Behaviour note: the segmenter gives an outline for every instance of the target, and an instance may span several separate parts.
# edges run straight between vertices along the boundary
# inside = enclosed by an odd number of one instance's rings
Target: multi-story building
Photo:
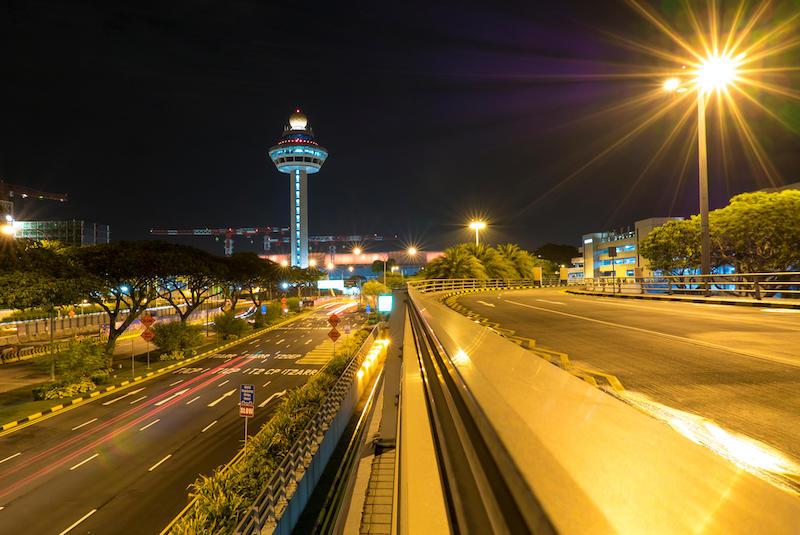
[[[680,217],[656,217],[634,222],[633,226],[618,230],[587,234],[583,236],[582,255],[583,278],[615,277],[648,277],[652,275],[647,262],[639,253],[639,244],[656,228],[671,220],[680,220]],[[608,252],[613,247],[616,251]],[[576,266],[574,258],[572,266]]]
[[[81,220],[54,220],[52,221],[14,221],[14,235],[18,238],[26,238],[38,240],[49,240],[61,242],[66,245],[83,246],[110,243],[110,229],[109,225],[94,223]]]

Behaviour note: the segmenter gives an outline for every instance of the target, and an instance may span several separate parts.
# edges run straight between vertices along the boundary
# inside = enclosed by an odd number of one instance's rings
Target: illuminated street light
[[[286,261],[285,259],[280,262],[281,267],[288,267],[289,264],[287,259]]]
[[[708,276],[711,272],[709,218],[707,146],[706,131],[706,95],[712,91],[727,92],[727,87],[737,79],[738,69],[745,55],[741,54],[735,57],[715,54],[703,60],[694,73],[695,90],[697,94],[698,148],[699,183],[699,203],[701,226],[701,274]],[[683,92],[687,91],[678,78],[669,78],[664,82],[663,87],[667,92]]]
[[[407,254],[412,257],[416,256],[418,252],[417,248],[412,246],[407,249]]]
[[[311,259],[310,261],[309,259],[309,266],[312,267],[316,267],[317,265],[317,261],[315,259]]]
[[[327,268],[328,270],[332,270],[336,267],[335,266],[332,262],[328,262],[327,264]]]
[[[354,255],[356,255],[357,256],[362,254],[362,249],[359,247],[354,247],[352,251]]]
[[[349,266],[348,269],[348,271],[352,273],[354,271],[354,267],[353,266]]]
[[[474,230],[475,232],[475,241],[476,245],[479,245],[479,231],[486,229],[487,225],[486,222],[479,220],[474,220],[469,223],[469,229]]]
[[[9,237],[13,237],[15,233],[14,226],[11,224],[6,224],[1,226],[0,227],[0,232],[4,235]]]

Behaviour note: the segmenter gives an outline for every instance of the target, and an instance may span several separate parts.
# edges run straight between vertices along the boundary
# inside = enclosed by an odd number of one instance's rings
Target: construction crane
[[[211,236],[217,239],[224,236],[224,252],[225,256],[233,255],[233,236],[240,236],[251,238],[263,234],[263,247],[265,252],[271,251],[273,244],[288,244],[290,239],[288,227],[250,227],[238,228],[228,227],[223,228],[175,229],[150,229],[150,234],[156,236]],[[376,234],[369,235],[345,235],[309,236],[309,242],[318,244],[325,243],[345,243],[350,244],[377,241],[384,241],[384,237]]]
[[[66,193],[54,193],[38,190],[24,186],[10,184],[0,180],[0,215],[6,220],[13,220],[14,213],[13,204],[13,199],[18,198],[25,199],[30,198],[40,200],[55,200],[61,202],[65,202],[69,199]]]

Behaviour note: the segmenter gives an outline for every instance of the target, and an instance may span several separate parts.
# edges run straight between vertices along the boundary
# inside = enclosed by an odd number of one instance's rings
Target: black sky
[[[292,107],[301,106],[331,157],[310,183],[311,234],[386,232],[436,248],[467,237],[460,225],[473,213],[485,214],[492,222],[492,240],[514,240],[530,248],[546,242],[579,243],[580,234],[629,224],[641,217],[686,214],[696,209],[696,174],[692,161],[682,185],[679,172],[689,130],[635,185],[637,178],[680,115],[672,112],[611,156],[587,168],[549,196],[544,194],[648,116],[647,109],[592,118],[588,115],[650,89],[661,80],[592,80],[588,74],[634,72],[638,65],[659,69],[658,61],[621,46],[609,33],[622,35],[658,46],[674,48],[624,2],[439,3],[425,2],[155,2],[9,2],[0,10],[2,49],[0,177],[9,182],[70,193],[69,204],[23,203],[18,209],[25,218],[72,217],[110,223],[114,239],[145,238],[149,228],[288,225],[287,179],[276,171],[265,152],[278,138]],[[753,126],[785,182],[800,180],[797,109],[781,108],[797,128],[795,133],[754,113]],[[731,149],[726,172],[717,157],[712,162],[712,205],[719,208],[733,194],[768,186],[768,180],[751,171],[741,150]],[[679,2],[663,1],[657,6],[680,27]],[[721,151],[712,138],[711,157]],[[193,243],[218,251],[209,241]],[[781,17],[792,3],[771,15]]]

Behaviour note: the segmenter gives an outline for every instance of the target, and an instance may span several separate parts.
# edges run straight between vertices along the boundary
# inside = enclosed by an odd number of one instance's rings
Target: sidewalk
[[[752,298],[728,297],[711,297],[680,295],[628,293],[618,293],[595,291],[568,289],[565,291],[570,294],[648,300],[713,304],[758,307],[793,309],[800,309],[800,299],[790,299],[768,298],[757,300]]]

